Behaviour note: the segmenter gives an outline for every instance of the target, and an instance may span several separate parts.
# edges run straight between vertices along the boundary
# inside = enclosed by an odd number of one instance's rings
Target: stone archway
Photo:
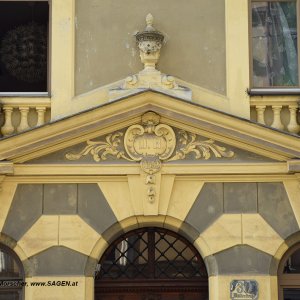
[[[97,273],[95,279],[95,300],[164,300],[208,300],[208,277],[204,261],[196,249],[184,238],[176,233],[166,229],[155,227],[146,227],[127,232],[112,242],[101,258],[97,266]]]

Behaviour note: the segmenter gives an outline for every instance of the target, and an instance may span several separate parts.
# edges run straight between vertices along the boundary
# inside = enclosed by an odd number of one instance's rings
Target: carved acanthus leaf
[[[204,140],[199,140],[196,134],[182,130],[178,131],[177,139],[174,130],[166,124],[161,124],[159,115],[151,111],[146,113],[142,116],[141,123],[130,126],[126,131],[124,138],[122,132],[117,132],[106,135],[105,140],[96,141],[88,140],[83,150],[78,153],[67,153],[65,157],[69,160],[78,160],[84,156],[91,155],[96,162],[104,161],[111,157],[118,159],[124,159],[128,161],[133,161],[140,162],[142,170],[148,174],[153,174],[157,172],[161,169],[161,163],[171,161],[182,160],[186,158],[189,154],[193,155],[194,159],[202,159],[207,160],[213,157],[218,158],[230,158],[234,156],[234,152],[229,150],[222,146],[216,144],[214,140],[210,139]]]
[[[179,133],[179,143],[181,144],[173,157],[167,160],[172,161],[184,159],[188,154],[193,153],[196,159],[204,158],[206,160],[210,159],[213,154],[217,158],[225,157],[228,158],[235,156],[233,151],[227,151],[226,148],[215,144],[215,141],[211,139],[203,141],[196,141],[196,134],[187,132],[182,129]]]
[[[122,158],[129,161],[134,161],[126,156],[124,152],[120,150],[120,144],[124,141],[119,138],[123,136],[123,132],[117,132],[112,134],[107,135],[105,138],[106,142],[102,141],[96,141],[88,140],[87,145],[82,151],[76,154],[72,153],[67,153],[65,157],[69,160],[77,160],[86,155],[91,154],[94,160],[94,161],[98,162],[102,160],[106,160],[108,155],[115,157],[118,159]]]

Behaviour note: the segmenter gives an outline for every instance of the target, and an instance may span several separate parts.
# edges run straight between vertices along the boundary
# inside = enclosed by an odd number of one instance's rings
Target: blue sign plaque
[[[258,299],[258,285],[257,281],[253,280],[232,280],[230,284],[230,298],[233,300],[254,300]]]

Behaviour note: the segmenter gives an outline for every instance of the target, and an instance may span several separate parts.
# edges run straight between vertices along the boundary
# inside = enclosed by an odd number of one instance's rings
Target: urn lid
[[[148,54],[158,51],[161,47],[164,39],[164,35],[153,27],[153,20],[154,20],[153,16],[149,13],[146,17],[146,23],[147,25],[143,31],[136,34],[136,39],[140,50]]]

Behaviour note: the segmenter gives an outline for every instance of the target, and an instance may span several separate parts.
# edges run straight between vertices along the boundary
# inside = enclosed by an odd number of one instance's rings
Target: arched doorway
[[[278,272],[279,299],[280,300],[300,300],[300,242],[287,251],[284,255],[279,265]]]
[[[204,262],[198,252],[186,239],[171,231],[159,228],[143,228],[128,232],[112,243],[99,261],[97,273],[95,279],[95,300],[197,300],[208,300],[208,276]]]
[[[2,283],[0,286],[0,300],[19,300],[23,299],[23,295],[24,273],[22,264],[20,260],[14,252],[9,248],[1,244],[0,245],[0,279]]]

